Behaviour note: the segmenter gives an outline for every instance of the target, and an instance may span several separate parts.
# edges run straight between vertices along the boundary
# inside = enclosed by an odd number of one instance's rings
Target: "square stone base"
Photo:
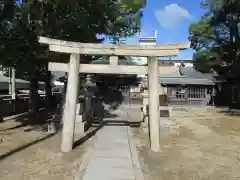
[[[146,126],[142,128],[144,134],[149,134],[149,130],[148,126]]]
[[[74,136],[76,137],[80,137],[84,135],[84,130],[85,122],[82,122],[82,115],[76,115],[75,123]]]
[[[75,123],[74,136],[77,140],[78,139],[84,136],[85,135],[84,128],[85,123],[83,122],[77,122]]]

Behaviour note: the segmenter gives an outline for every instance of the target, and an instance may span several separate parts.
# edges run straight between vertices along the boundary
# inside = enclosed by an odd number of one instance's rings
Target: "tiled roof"
[[[1,75],[0,76],[0,82],[7,82],[8,84],[9,81],[9,77],[8,77]],[[28,81],[20,79],[16,79],[16,82],[19,83],[30,83]]]
[[[4,76],[0,74],[0,90],[4,89],[8,89],[9,87],[8,88],[9,84],[9,77]],[[22,79],[17,79],[16,77],[16,88],[29,88],[30,82]],[[39,89],[44,89],[45,87],[45,83],[43,82],[39,82]]]
[[[172,66],[163,66],[160,70],[160,75],[159,80],[161,84],[166,84],[185,85],[214,85],[214,74],[209,74],[211,73],[205,74],[197,71],[192,67],[180,67],[180,68]]]
[[[204,79],[208,79],[213,80],[215,75],[212,73],[202,73],[198,71],[193,67],[180,67],[179,70],[180,74],[185,77],[189,78]]]
[[[160,82],[163,84],[170,84],[193,85],[214,85],[214,74],[210,73],[202,73],[194,69],[196,68],[192,67],[184,67],[180,66],[179,68],[179,72],[180,76],[178,77],[170,78],[172,77],[160,77]]]
[[[160,76],[160,80],[161,84],[172,84],[189,85],[214,85],[214,82],[212,80],[208,79],[198,79],[194,78],[178,77],[171,78],[169,77],[163,77],[161,78]]]
[[[171,66],[160,66],[160,71],[159,69],[160,75],[160,77],[179,77],[181,76],[177,67]]]

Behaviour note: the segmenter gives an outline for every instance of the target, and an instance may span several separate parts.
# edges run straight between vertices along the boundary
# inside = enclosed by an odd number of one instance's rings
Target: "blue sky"
[[[158,30],[158,37],[157,44],[164,43],[171,43],[188,42],[188,29],[190,24],[198,21],[201,16],[205,12],[200,7],[201,0],[147,0],[147,5],[144,11],[144,15],[142,19],[141,30],[141,36],[151,36],[154,34],[154,30]],[[193,52],[190,48],[189,50],[181,51],[178,57],[175,58],[191,59]],[[138,39],[136,35],[136,37],[127,40],[128,44],[138,43]]]

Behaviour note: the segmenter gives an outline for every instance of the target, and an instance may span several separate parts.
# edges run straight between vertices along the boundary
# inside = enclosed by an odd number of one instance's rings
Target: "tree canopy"
[[[224,65],[224,66],[229,68],[228,75],[240,76],[239,55],[240,39],[239,35],[240,7],[240,1],[236,0],[205,0],[202,4],[202,8],[205,8],[207,12],[205,13],[197,23],[190,25],[189,32],[190,34],[189,39],[191,42],[191,46],[196,52],[193,57],[194,59],[196,68],[202,71],[209,71],[210,67],[211,68],[219,69],[217,68]]]
[[[126,37],[130,37],[140,30],[140,19],[142,15],[142,0],[92,0],[73,0],[69,1],[63,0],[23,0],[19,6],[14,0],[3,0],[0,5],[0,53],[1,55],[0,64],[9,67],[15,67],[18,75],[31,81],[31,90],[36,97],[38,81],[43,80],[49,84],[51,76],[47,70],[49,61],[69,60],[68,56],[61,54],[49,52],[46,48],[38,43],[38,36],[44,36],[64,40],[83,42],[99,43],[103,42],[104,38],[99,38],[98,35],[102,35],[116,41]],[[88,56],[84,60],[89,61],[93,58]]]

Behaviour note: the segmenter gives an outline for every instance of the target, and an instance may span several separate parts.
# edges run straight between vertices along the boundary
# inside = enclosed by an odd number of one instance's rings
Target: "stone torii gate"
[[[49,45],[49,50],[51,51],[70,54],[70,60],[68,64],[60,63],[49,63],[49,70],[54,71],[61,71],[68,72],[68,80],[66,96],[66,102],[63,115],[63,125],[62,144],[61,148],[62,152],[68,152],[72,150],[76,115],[76,111],[79,79],[79,73],[91,73],[114,74],[148,74],[149,81],[149,106],[150,142],[151,150],[156,152],[160,150],[160,126],[159,95],[159,70],[157,57],[176,56],[180,50],[189,48],[189,43],[158,45],[126,45],[104,44],[100,44],[84,43],[65,41],[47,38],[45,37],[39,37],[39,42],[45,44]],[[136,66],[118,65],[118,56],[148,57],[148,66]],[[81,64],[80,55],[99,55],[110,56],[109,65],[93,64]]]

